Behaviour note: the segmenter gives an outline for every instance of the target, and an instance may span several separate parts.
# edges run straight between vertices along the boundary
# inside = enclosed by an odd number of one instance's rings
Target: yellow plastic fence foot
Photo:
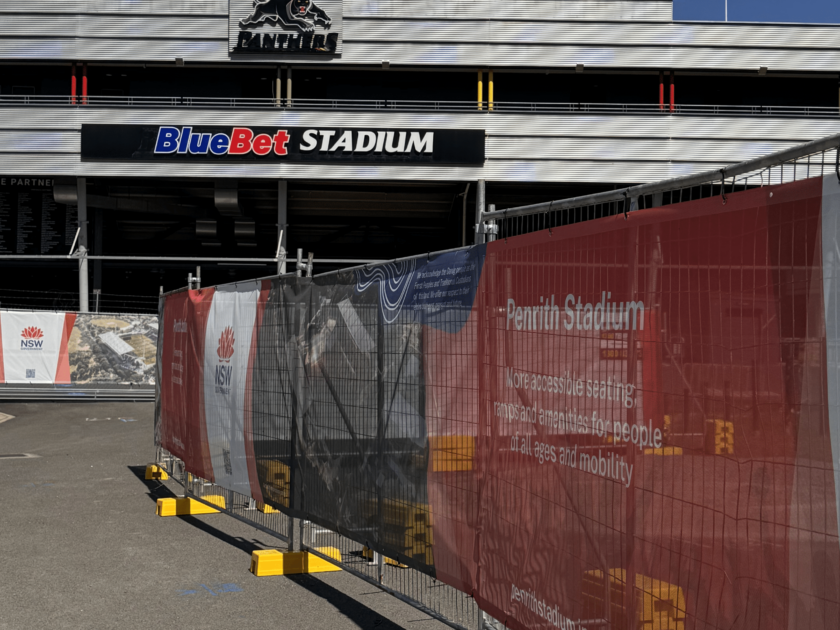
[[[264,503],[257,502],[257,508],[260,512],[268,514],[276,513],[279,511]]]
[[[184,497],[185,498],[166,498],[158,499],[156,513],[159,516],[176,516],[195,515],[212,514],[219,513],[219,509],[211,507],[193,499]],[[201,497],[202,499],[217,506],[221,509],[225,509],[226,506],[224,497],[219,495]]]
[[[362,555],[366,560],[372,561],[374,552],[368,547],[364,546],[362,551]],[[385,557],[385,564],[402,568],[407,568],[407,566],[391,558]]]
[[[676,447],[666,446],[668,447],[654,448],[648,448],[644,449],[644,454],[648,455],[669,456],[683,455],[683,447]]]
[[[254,550],[252,554],[250,570],[257,577],[341,571],[341,568],[319,557],[305,551],[295,552],[281,552],[277,550]],[[340,562],[341,554],[339,550],[333,547],[320,547],[317,551]]]
[[[150,464],[146,467],[145,476],[145,480],[168,480],[168,474],[162,467],[155,464]]]

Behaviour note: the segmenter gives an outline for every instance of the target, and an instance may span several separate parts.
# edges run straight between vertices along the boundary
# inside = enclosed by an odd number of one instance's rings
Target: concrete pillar
[[[88,262],[86,255],[89,247],[87,229],[88,224],[87,211],[86,188],[86,178],[77,178],[78,212],[78,224],[80,229],[78,250],[80,255],[79,268],[79,312],[85,313],[89,313],[89,295]]]
[[[278,180],[278,239],[280,239],[280,255],[288,252],[287,244],[288,238],[288,231],[287,208],[288,199],[287,180]],[[282,262],[278,262],[277,274],[286,274],[286,263],[284,259]]]

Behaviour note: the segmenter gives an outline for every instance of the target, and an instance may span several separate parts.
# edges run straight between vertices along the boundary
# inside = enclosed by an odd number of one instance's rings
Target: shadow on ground
[[[311,593],[319,597],[361,628],[376,628],[376,630],[401,630],[399,626],[357,600],[343,593],[332,586],[310,575],[294,575],[283,578],[294,582]],[[173,517],[178,518],[199,530],[250,555],[255,549],[264,549],[266,545],[254,539],[250,540],[230,535],[203,520],[190,516]],[[148,496],[154,503],[158,499],[178,496],[161,481],[145,479],[146,466],[128,466],[129,470],[146,486]],[[386,595],[383,590],[365,595],[381,594]]]
[[[232,536],[217,528],[205,521],[192,516],[178,516],[173,518],[177,518],[201,531],[250,555],[255,549],[262,549],[266,547],[265,543],[255,540],[248,540],[241,537]],[[129,470],[145,485],[148,491],[147,495],[155,504],[159,498],[173,498],[177,496],[172,490],[160,481],[145,479],[146,466],[128,466]]]
[[[384,618],[378,613],[358,601],[339,591],[328,584],[310,575],[294,575],[286,578],[301,586],[313,594],[319,596],[334,607],[340,613],[350,619],[361,628],[377,628],[377,630],[400,630],[400,626]]]

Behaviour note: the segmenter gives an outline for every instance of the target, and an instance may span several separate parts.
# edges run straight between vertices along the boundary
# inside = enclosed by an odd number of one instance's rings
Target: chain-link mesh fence
[[[834,146],[810,151],[806,149],[798,153],[728,178],[723,170],[719,174],[706,178],[694,176],[696,181],[680,181],[680,178],[660,183],[658,192],[635,192],[630,188],[627,195],[604,193],[573,199],[541,204],[534,207],[523,207],[492,211],[483,216],[496,224],[491,236],[504,239],[541,230],[552,229],[611,216],[622,215],[633,211],[665,206],[719,196],[725,203],[727,195],[746,190],[824,176],[837,171],[838,151]]]
[[[581,211],[568,222],[551,207],[492,215],[494,220],[561,220],[562,230],[536,223],[509,224],[509,238],[481,246],[308,278],[286,277],[171,294],[162,301],[156,440],[191,493],[225,493],[233,514],[297,541],[327,559],[329,546],[342,552],[342,566],[459,628],[485,624],[476,603],[512,628],[729,629],[835,628],[840,606],[840,546],[838,538],[840,423],[836,355],[840,175],[805,169],[784,185],[736,184],[682,181],[624,199],[598,197],[562,202],[563,211]],[[249,518],[263,502],[287,516]],[[600,206],[601,222],[584,212]],[[788,165],[788,157],[758,171]]]
[[[183,384],[191,379],[188,358],[202,352],[199,405],[207,443],[191,452],[172,417],[191,414],[183,405],[191,405],[189,398],[159,396],[158,443],[168,451],[161,455],[191,493],[224,493],[234,515],[290,539],[289,516],[306,521],[299,538],[314,553],[327,546],[341,551],[341,566],[374,583],[432,615],[458,627],[477,628],[479,612],[472,597],[437,580],[433,548],[434,528],[427,487],[427,469],[435,456],[426,431],[422,324],[411,309],[393,309],[392,297],[405,303],[405,286],[384,297],[379,290],[359,291],[356,271],[317,279],[290,277],[205,290],[209,304],[191,312],[186,292],[167,296],[164,302],[164,329],[181,330],[182,322],[204,317],[203,352],[180,343],[182,334],[166,333],[175,345],[159,344],[159,361],[179,368],[161,373],[165,391],[174,377]],[[471,309],[457,306],[422,316],[443,327],[463,327]],[[479,270],[474,252],[458,254],[471,288]],[[284,512],[287,518],[259,511],[262,505]],[[247,377],[234,377],[246,356]],[[244,441],[230,433],[240,420]],[[212,478],[217,483],[205,486],[201,478]],[[371,279],[376,284],[380,270],[373,269]],[[412,275],[413,262],[401,268]]]

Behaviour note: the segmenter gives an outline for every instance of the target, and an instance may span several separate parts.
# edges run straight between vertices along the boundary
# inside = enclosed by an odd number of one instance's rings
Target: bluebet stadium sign
[[[82,129],[81,155],[83,160],[102,161],[270,162],[399,163],[483,165],[485,158],[485,130],[417,129],[372,129],[304,127],[257,127],[109,125],[84,125]]]

